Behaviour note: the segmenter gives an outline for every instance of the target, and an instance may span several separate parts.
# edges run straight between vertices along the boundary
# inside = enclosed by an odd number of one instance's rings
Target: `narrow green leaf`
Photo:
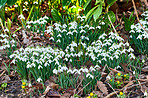
[[[7,1],[8,0],[0,0],[0,9],[4,6]]]
[[[102,4],[99,4],[98,8],[96,9],[94,14],[93,16],[95,23],[96,21],[99,17],[101,15],[102,9]]]
[[[87,0],[87,1],[84,6],[83,9],[84,7],[84,11],[85,10],[91,1],[92,0]]]
[[[62,18],[59,14],[59,13],[56,9],[52,9],[51,12],[52,16],[55,21],[62,22]]]
[[[100,4],[104,3],[104,0],[96,0],[95,6],[96,5],[99,3],[102,3]]]
[[[95,13],[95,9],[100,5],[98,5],[96,6],[89,11],[86,16],[85,20],[86,22],[88,18],[93,17],[91,16]]]
[[[10,6],[14,5],[17,0],[7,0],[8,7],[9,6]]]

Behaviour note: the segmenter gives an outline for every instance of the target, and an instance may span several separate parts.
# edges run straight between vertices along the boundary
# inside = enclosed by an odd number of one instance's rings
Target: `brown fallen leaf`
[[[59,98],[70,98],[71,94],[69,93],[65,93]]]
[[[59,92],[51,90],[49,90],[49,92],[47,94],[48,97],[53,97],[60,98],[61,96],[59,93]]]
[[[129,70],[127,68],[128,64],[120,64],[123,68],[125,72],[129,72]]]
[[[115,69],[110,68],[113,72],[118,73],[122,73],[122,74],[124,73]]]
[[[106,85],[105,87],[105,83],[104,85],[102,81],[97,81],[97,85],[100,90],[106,95],[108,94],[108,91]]]
[[[33,40],[41,40],[39,41],[43,40],[38,36],[35,36],[34,38],[33,36]]]
[[[45,32],[44,35],[45,37],[50,38],[50,35],[49,34]]]

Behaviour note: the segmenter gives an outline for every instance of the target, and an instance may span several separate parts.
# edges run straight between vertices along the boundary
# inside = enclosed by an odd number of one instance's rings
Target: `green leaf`
[[[104,15],[104,22],[110,24],[111,24],[108,18],[108,16],[109,16],[112,23],[114,23],[116,21],[116,17],[114,13],[115,12],[110,11]]]
[[[114,3],[115,2],[118,0],[107,0],[107,2],[108,6],[112,6]]]
[[[65,6],[69,6],[71,2],[71,0],[63,0],[62,3],[63,8]]]
[[[96,5],[99,3],[104,3],[104,0],[96,0],[95,6]]]
[[[102,4],[99,4],[98,8],[96,9],[94,14],[93,16],[95,23],[96,21],[99,17],[101,15],[102,9]]]
[[[8,0],[0,0],[0,9],[4,6],[7,1]]]
[[[62,18],[59,14],[59,13],[56,9],[52,9],[51,12],[52,16],[55,21],[62,22]]]
[[[14,5],[17,0],[7,0],[8,7],[9,6],[10,6]]]
[[[92,17],[92,16],[95,12],[96,10],[95,9],[100,5],[98,5],[96,6],[89,11],[86,16],[85,20],[86,22],[88,18]]]
[[[87,1],[84,6],[83,9],[84,7],[84,11],[85,10],[91,1],[92,0],[87,0]]]

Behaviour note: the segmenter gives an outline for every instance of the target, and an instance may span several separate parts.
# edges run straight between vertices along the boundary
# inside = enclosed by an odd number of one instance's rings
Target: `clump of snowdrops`
[[[58,65],[59,67],[61,63],[62,65],[62,58],[65,53],[61,50],[57,49],[53,49],[50,47],[45,47],[47,48],[41,47],[28,47],[24,49],[22,48],[21,48],[18,50],[14,51],[14,53],[9,57],[12,58],[13,58],[12,64],[13,63],[17,65],[17,72],[20,74],[21,78],[26,79],[27,79],[27,76],[30,72],[33,77],[34,77],[37,82],[38,78],[43,81],[45,81],[45,79],[48,79],[53,73],[52,74],[53,69],[57,67],[58,69]]]
[[[59,69],[55,69],[54,68],[53,73],[58,76],[58,80],[55,82],[60,85],[60,87],[64,89],[65,87],[66,89],[70,87],[75,89],[76,87],[77,89],[78,85],[82,85],[80,86],[85,87],[83,90],[86,95],[87,93],[92,91],[94,89],[97,82],[98,81],[101,79],[101,75],[99,69],[100,71],[100,66],[96,65],[95,67],[91,66],[90,68],[85,67],[81,67],[80,69],[73,68],[69,68],[65,66],[61,66],[57,68]]]
[[[82,85],[85,86],[84,92],[87,93],[93,90],[97,80],[100,80],[100,73],[98,69],[97,69],[99,65],[103,66],[107,65],[112,68],[119,67],[121,63],[125,63],[130,62],[136,58],[132,52],[135,51],[130,47],[128,42],[124,43],[124,39],[122,38],[117,34],[112,32],[106,33],[105,32],[101,30],[102,25],[104,25],[104,22],[100,22],[99,26],[94,27],[83,23],[85,18],[84,16],[78,16],[79,21],[74,21],[68,24],[63,24],[63,25],[56,23],[52,26],[48,26],[46,31],[51,37],[48,39],[52,41],[52,42],[58,46],[58,47],[54,48],[49,46],[47,47],[30,47],[24,48],[26,49],[20,48],[21,49],[15,51],[9,58],[13,58],[12,64],[13,63],[17,65],[17,70],[20,75],[23,79],[26,79],[28,75],[29,75],[33,76],[35,80],[39,82],[43,82],[47,79],[49,79],[49,76],[53,75],[53,73],[58,76],[58,80],[56,81],[60,86],[62,88],[67,88],[69,87],[76,88],[76,85],[72,85],[72,84],[76,84],[81,80],[82,80]],[[87,64],[87,62],[91,62],[91,67]],[[84,80],[83,80],[78,78],[82,76]],[[89,66],[91,69],[88,69]]]
[[[148,32],[148,11],[146,11],[142,14],[143,18],[143,19],[140,20],[140,23],[138,23],[134,25],[131,25],[131,29],[132,29],[130,32],[131,36],[130,34],[131,44],[132,42],[135,46],[135,47],[139,53],[146,54],[148,54],[148,33],[145,31],[146,29]],[[140,24],[141,23],[143,26],[142,28]],[[145,30],[144,31],[143,27],[145,28]]]
[[[0,34],[0,41],[1,47],[0,45],[0,50],[6,50],[8,57],[12,54],[15,49],[16,51],[16,40],[14,39],[16,36],[16,34],[12,34],[12,37],[7,35],[8,34]],[[9,30],[7,29],[5,29],[5,32]]]

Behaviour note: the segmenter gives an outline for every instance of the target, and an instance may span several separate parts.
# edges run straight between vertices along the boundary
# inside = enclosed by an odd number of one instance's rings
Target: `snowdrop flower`
[[[59,70],[54,69],[53,72],[53,73],[57,75],[58,71]]]
[[[133,29],[137,27],[135,25],[131,25],[131,29]]]
[[[64,23],[62,27],[65,29],[67,27],[66,23],[65,25]]]
[[[18,18],[26,20],[25,19],[25,18],[22,14],[18,16]]]
[[[96,69],[91,66],[89,69],[92,73],[93,70],[94,72],[95,70]]]
[[[134,51],[130,46],[129,49],[128,48],[127,52],[133,52]]]
[[[36,1],[32,4],[38,4],[38,1]]]
[[[93,27],[89,27],[89,30],[93,30],[91,29],[95,30],[95,28]]]
[[[59,38],[56,42],[58,43],[59,42],[60,44],[61,40]]]
[[[38,69],[44,68],[40,65],[39,64]]]
[[[142,40],[142,35],[139,34],[137,38],[138,39]]]
[[[135,71],[133,71],[134,76],[135,75]]]
[[[84,72],[88,73],[90,71],[86,68],[85,68],[81,71]]]
[[[10,31],[6,28],[5,30],[4,28],[4,32],[8,32]]]
[[[110,80],[112,78],[108,75],[106,78],[106,80]]]
[[[99,26],[97,26],[96,29],[101,29],[101,27]]]
[[[54,38],[52,37],[50,37],[49,40],[53,40],[54,42]]]
[[[86,77],[89,78],[95,79],[94,78],[94,76],[89,73],[87,73]]]
[[[26,28],[30,29],[31,26],[29,25],[27,25]]]
[[[41,82],[43,80],[39,77],[37,80],[37,82]]]
[[[145,61],[146,60],[142,59],[142,63],[145,63]]]
[[[18,35],[14,34],[11,36],[15,37]]]
[[[70,69],[66,72],[69,73],[73,74],[73,71]]]
[[[118,64],[117,69],[121,69],[120,64],[119,66]]]
[[[98,65],[97,65],[93,68],[100,68],[98,69],[102,68]]]
[[[64,66],[60,68],[64,71],[68,70],[69,69],[65,66]]]
[[[43,18],[46,19],[50,19],[45,15]]]
[[[32,84],[30,83],[29,82],[28,87],[32,87]]]
[[[147,91],[145,91],[144,96],[147,97],[148,96]]]

